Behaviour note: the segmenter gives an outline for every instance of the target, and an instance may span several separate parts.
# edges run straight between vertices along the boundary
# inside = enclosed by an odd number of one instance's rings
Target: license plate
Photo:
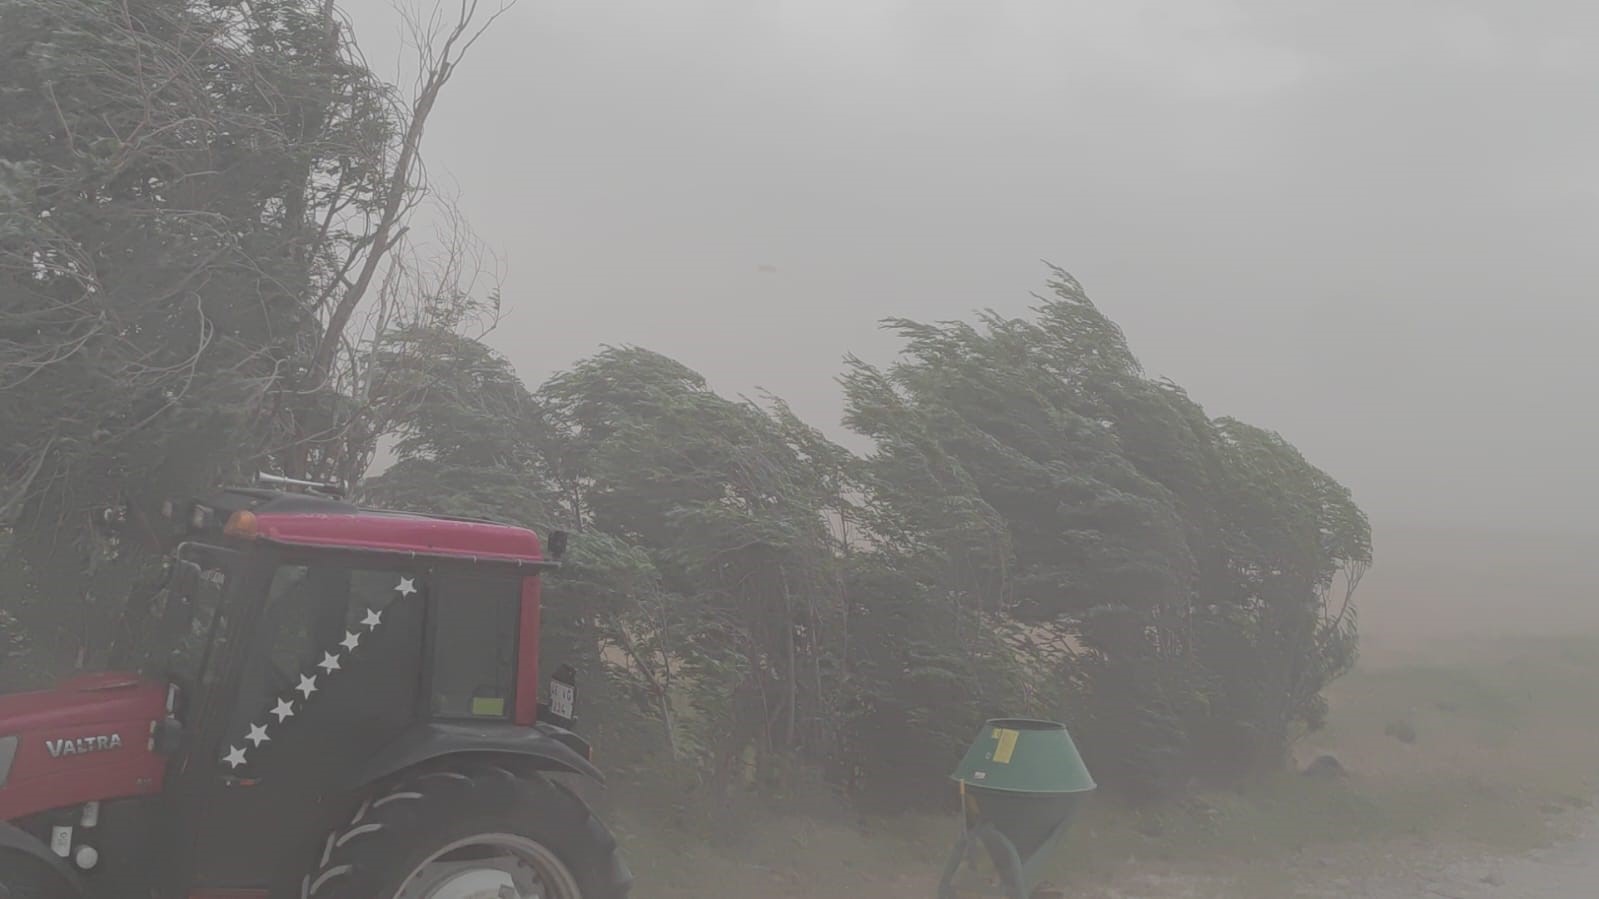
[[[550,681],[550,710],[553,715],[563,719],[570,720],[574,718],[575,694],[575,686],[557,681]]]

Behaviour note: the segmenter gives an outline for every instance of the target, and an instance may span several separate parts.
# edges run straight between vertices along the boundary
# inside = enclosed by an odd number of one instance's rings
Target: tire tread
[[[390,788],[361,802],[350,823],[328,835],[318,866],[301,881],[301,899],[392,899],[403,884],[398,882],[435,847],[460,836],[454,823],[468,819],[496,821],[494,828],[532,838],[553,851],[575,878],[584,899],[625,899],[630,883],[613,883],[619,865],[617,843],[575,793],[537,773],[518,774],[495,762],[473,762],[452,768],[422,771],[395,782]]]

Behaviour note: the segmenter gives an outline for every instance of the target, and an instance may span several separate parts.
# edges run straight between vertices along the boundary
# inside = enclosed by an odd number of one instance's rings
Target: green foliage
[[[639,348],[607,348],[527,395],[502,359],[454,333],[415,334],[396,344],[380,382],[416,398],[393,423],[399,462],[369,487],[422,508],[526,521],[536,505],[546,523],[576,530],[570,568],[548,588],[549,636],[599,690],[600,728],[628,767],[675,770],[714,790],[745,784],[779,796],[795,784],[796,762],[815,767],[870,808],[898,808],[933,795],[919,786],[941,779],[984,717],[1035,713],[1068,719],[1101,780],[1139,798],[1166,796],[1197,776],[1229,777],[1281,761],[1294,734],[1322,723],[1324,687],[1353,663],[1356,633],[1349,598],[1371,556],[1369,527],[1345,490],[1276,435],[1229,419],[1212,420],[1176,385],[1146,378],[1122,335],[1063,271],[1029,320],[983,315],[978,324],[889,322],[906,341],[899,361],[882,370],[851,359],[843,379],[849,426],[875,442],[865,459],[846,453],[772,397],[761,403],[723,398],[682,364]]]
[[[1195,774],[1219,774],[1281,757],[1296,725],[1317,725],[1325,711],[1320,691],[1354,661],[1354,619],[1347,604],[1331,602],[1336,581],[1352,589],[1370,558],[1369,528],[1346,491],[1276,436],[1230,420],[1213,422],[1173,384],[1146,379],[1119,330],[1095,308],[1075,280],[1060,270],[1030,321],[983,315],[979,324],[888,322],[906,341],[900,360],[884,372],[853,360],[845,379],[848,424],[877,443],[866,463],[868,517],[888,549],[967,611],[1009,619],[1029,628],[1011,647],[1056,674],[1056,708],[1079,727],[1091,765],[1138,796],[1167,793]]]
[[[985,719],[1037,711],[1024,700],[1036,683],[1006,645],[992,622],[952,601],[954,597],[934,583],[919,582],[910,568],[896,566],[878,554],[853,560],[847,582],[849,605],[846,701],[842,710],[840,758],[835,772],[867,808],[898,811],[908,807],[938,807],[947,801],[947,795],[927,788],[945,779]]]
[[[165,496],[192,492],[245,468],[273,442],[272,420],[307,346],[319,336],[316,304],[342,246],[354,240],[331,208],[353,212],[368,203],[391,126],[385,86],[357,63],[343,37],[326,29],[321,4],[306,1],[254,5],[87,0],[0,0],[0,421],[0,524],[18,528],[6,564],[13,608],[46,652],[72,653],[95,639],[78,624],[104,618],[146,559],[108,544],[92,525],[101,511],[131,505],[135,530]]]
[[[552,379],[538,394],[547,408],[560,493],[583,541],[596,530],[629,549],[611,554],[612,568],[595,578],[628,599],[606,625],[608,647],[622,658],[641,702],[668,733],[678,756],[694,747],[704,754],[708,777],[725,785],[747,776],[778,785],[788,755],[823,761],[833,746],[842,611],[837,543],[826,527],[823,513],[836,502],[842,454],[780,406],[774,411],[717,396],[698,375],[655,353],[626,347],[607,350]],[[675,720],[672,702],[682,698],[683,715]]]
[[[393,441],[394,466],[363,483],[363,494],[371,501],[392,507],[542,527],[547,524],[553,499],[544,489],[538,443],[540,409],[509,363],[478,341],[443,326],[415,326],[386,335],[373,357],[372,406],[387,413],[372,425],[377,433]]]

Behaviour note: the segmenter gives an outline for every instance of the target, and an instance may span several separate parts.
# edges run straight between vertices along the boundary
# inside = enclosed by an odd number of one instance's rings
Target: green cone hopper
[[[963,808],[963,831],[948,861],[939,888],[939,899],[955,899],[954,880],[968,854],[979,844],[985,848],[1003,884],[1008,899],[1028,899],[1037,883],[1037,870],[1062,837],[1078,805],[1096,786],[1064,724],[1030,719],[997,719],[988,721],[951,778],[960,783]]]

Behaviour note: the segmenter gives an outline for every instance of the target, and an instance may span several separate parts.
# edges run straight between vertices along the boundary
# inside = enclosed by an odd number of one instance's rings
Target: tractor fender
[[[347,789],[358,789],[429,761],[456,755],[494,754],[519,756],[540,770],[580,774],[603,785],[605,777],[586,757],[587,745],[579,736],[547,724],[528,727],[506,724],[435,723],[411,727],[359,768],[346,782]]]
[[[36,837],[7,822],[0,821],[0,853],[11,851],[39,861],[61,877],[76,895],[85,895],[84,886],[77,873],[64,860],[51,851],[48,845]],[[0,876],[0,897],[8,896],[3,876]]]

